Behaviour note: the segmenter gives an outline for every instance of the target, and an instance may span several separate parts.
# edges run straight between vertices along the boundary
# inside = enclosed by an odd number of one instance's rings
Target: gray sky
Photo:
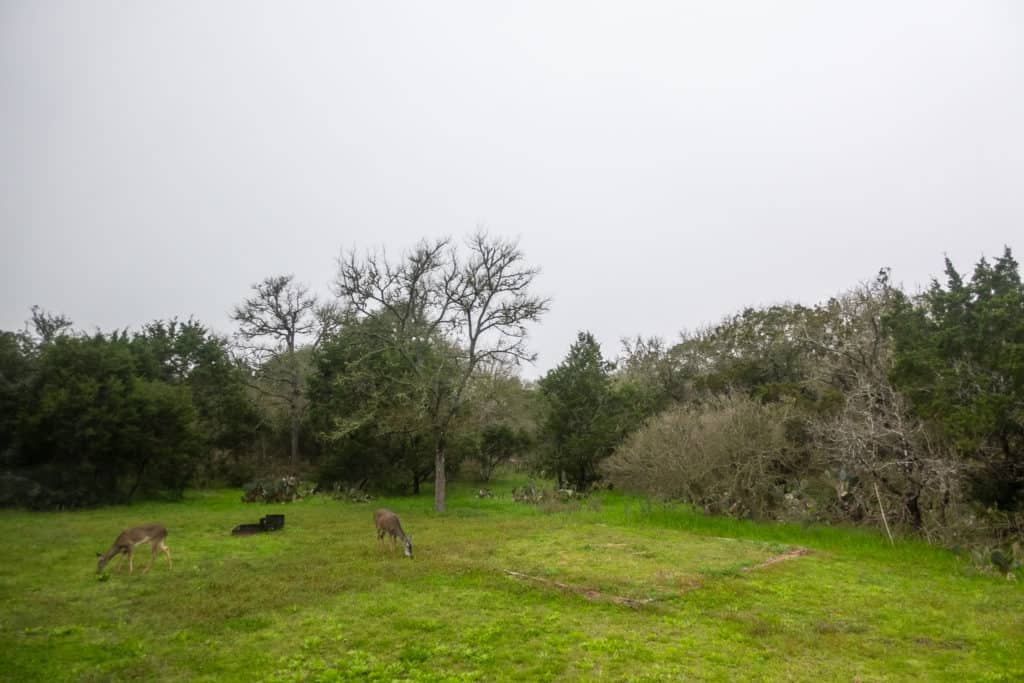
[[[536,289],[554,299],[552,311],[531,333],[540,373],[558,363],[581,328],[594,331],[610,357],[624,335],[675,335],[750,305],[818,301],[870,278],[884,265],[911,288],[940,273],[946,253],[964,270],[1008,245],[1024,258],[1024,15],[1020,2],[563,2],[56,2],[0,0],[0,329],[20,329],[32,304],[69,315],[80,328],[136,326],[156,318],[195,316],[220,332],[232,331],[227,312],[264,276],[288,272],[326,293],[340,248],[384,245],[396,252],[425,236],[466,235],[479,225],[520,240],[529,262],[544,270]]]

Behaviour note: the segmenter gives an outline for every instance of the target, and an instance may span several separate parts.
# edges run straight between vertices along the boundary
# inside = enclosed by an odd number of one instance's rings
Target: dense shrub
[[[370,494],[359,487],[337,482],[330,489],[330,495],[333,499],[351,503],[366,503],[371,502],[373,498]]]
[[[513,488],[512,497],[515,502],[533,505],[546,514],[574,512],[579,510],[581,503],[588,500],[588,493],[569,488],[547,488],[536,485],[532,482],[528,482],[525,486]],[[490,491],[482,490],[478,493],[478,497],[491,497]],[[598,507],[600,503],[595,503],[593,507]]]
[[[740,516],[769,516],[791,507],[802,494],[800,483],[816,472],[813,457],[787,439],[787,425],[792,420],[789,408],[782,404],[764,404],[742,395],[732,395],[712,400],[705,405],[673,408],[652,419],[624,443],[604,464],[605,475],[616,488],[647,493],[660,498],[686,501],[715,513],[728,513]]]
[[[3,468],[13,476],[28,479],[40,487],[37,493],[20,502],[35,507],[67,507],[127,501],[136,495],[180,494],[190,477],[202,442],[193,405],[186,387],[141,376],[125,336],[97,334],[91,337],[61,337],[41,347],[33,360],[34,370],[20,399],[16,432],[16,446],[4,457]]]

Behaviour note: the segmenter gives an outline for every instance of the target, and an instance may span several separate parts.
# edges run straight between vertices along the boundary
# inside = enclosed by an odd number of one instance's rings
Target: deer
[[[167,557],[169,568],[173,568],[170,551],[165,542],[168,532],[166,528],[159,524],[146,524],[123,531],[115,540],[113,544],[107,552],[102,554],[97,553],[98,561],[97,574],[101,573],[109,561],[114,557],[121,554],[128,555],[129,574],[133,574],[133,551],[134,547],[148,542],[151,547],[151,559],[143,573],[148,572],[152,566],[158,551],[162,551]]]
[[[395,552],[397,539],[402,538],[404,545],[404,552],[405,556],[413,558],[413,550],[411,537],[405,534],[400,523],[398,516],[390,510],[384,509],[379,509],[374,512],[374,518],[379,544],[383,543],[384,537],[387,533],[391,536],[392,544],[392,552]]]

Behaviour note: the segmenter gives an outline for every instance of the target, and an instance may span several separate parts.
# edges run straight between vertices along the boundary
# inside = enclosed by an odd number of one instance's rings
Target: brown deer
[[[133,550],[135,546],[148,542],[151,547],[151,559],[144,572],[148,571],[152,566],[158,551],[162,551],[168,559],[169,567],[173,567],[169,549],[165,543],[168,532],[164,526],[157,524],[148,524],[129,529],[123,532],[117,537],[109,550],[103,554],[99,554],[97,573],[102,573],[103,569],[112,558],[120,554],[128,555],[129,574],[133,573]]]
[[[389,510],[385,509],[379,509],[374,512],[374,519],[379,543],[383,543],[385,534],[390,534],[392,541],[392,551],[395,552],[396,546],[396,538],[402,538],[404,545],[404,555],[408,557],[413,557],[413,550],[411,537],[407,536],[403,530],[397,515]]]

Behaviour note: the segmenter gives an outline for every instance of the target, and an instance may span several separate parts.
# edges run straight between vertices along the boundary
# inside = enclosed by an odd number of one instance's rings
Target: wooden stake
[[[877,484],[875,481],[873,484],[884,525],[891,545],[894,545],[894,541],[889,527]]]

